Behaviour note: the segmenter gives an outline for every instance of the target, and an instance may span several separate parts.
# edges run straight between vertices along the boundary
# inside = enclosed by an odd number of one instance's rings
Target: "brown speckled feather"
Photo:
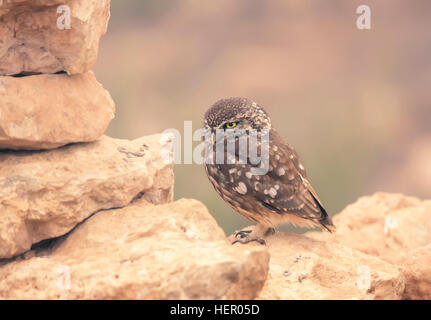
[[[247,99],[234,100],[226,99],[206,112],[206,125],[215,129],[226,121],[233,121],[242,115],[241,121],[254,128],[263,129],[270,129],[269,142],[269,169],[267,173],[262,175],[253,175],[251,169],[258,167],[250,163],[249,157],[246,164],[207,164],[205,167],[210,180],[221,197],[235,210],[250,220],[267,225],[276,225],[289,222],[299,225],[308,226],[316,225],[331,232],[335,230],[333,223],[321,203],[316,193],[308,181],[305,169],[296,151],[271,127],[271,123],[264,109]],[[239,148],[236,144],[234,156],[239,160]],[[226,152],[225,159],[230,155]],[[240,107],[234,109],[231,105]]]

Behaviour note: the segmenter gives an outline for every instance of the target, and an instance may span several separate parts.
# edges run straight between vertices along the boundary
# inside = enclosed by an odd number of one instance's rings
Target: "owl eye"
[[[225,129],[231,129],[236,127],[238,123],[239,122],[231,122],[227,123],[224,125]]]

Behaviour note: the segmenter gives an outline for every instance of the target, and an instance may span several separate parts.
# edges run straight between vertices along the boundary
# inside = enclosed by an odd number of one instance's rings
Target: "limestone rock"
[[[3,0],[0,9],[0,75],[9,75],[25,73],[55,73],[59,71],[65,71],[69,74],[85,73],[90,70],[96,61],[100,37],[106,33],[110,12],[110,0]],[[68,13],[70,17],[70,25],[66,18]]]
[[[412,299],[431,300],[431,244],[411,251],[403,264],[406,283],[406,287],[404,295],[404,299]]]
[[[268,277],[258,299],[401,299],[404,289],[404,278],[401,269],[375,257],[365,254],[334,242],[324,242],[312,239],[306,236],[279,232],[266,238],[267,246],[271,258]]]
[[[347,246],[381,258],[391,263],[400,264],[410,255],[410,251],[431,243],[431,200],[422,201],[417,198],[409,197],[399,194],[377,193],[373,195],[361,198],[353,204],[348,206],[339,214],[334,217],[334,222],[337,227],[337,232],[333,235],[321,232],[311,232],[306,234],[314,238],[329,241],[335,240]]]
[[[0,77],[0,148],[19,149],[44,149],[53,148],[74,142],[81,142],[94,141],[104,133],[115,113],[115,106],[110,95],[97,81],[93,73],[89,72],[81,75],[69,76],[65,74],[38,75],[23,77]]]
[[[160,134],[130,141],[113,139],[105,136],[96,142],[70,145],[58,149],[45,151],[5,151],[0,153],[0,258],[9,258],[30,249],[31,245],[45,239],[61,236],[72,229],[78,223],[93,213],[99,210],[125,206],[138,196],[142,196],[155,203],[163,203],[173,200],[173,174],[172,165],[162,160],[162,152],[165,152],[168,141],[162,139]]]
[[[183,199],[172,203],[154,206],[141,199],[124,208],[99,212],[80,225],[62,242],[56,243],[49,253],[37,252],[9,263],[0,268],[0,299],[7,299],[196,299],[252,299],[258,294],[267,276],[269,256],[265,248],[246,246],[233,246],[227,241],[223,232],[203,205],[197,201]]]

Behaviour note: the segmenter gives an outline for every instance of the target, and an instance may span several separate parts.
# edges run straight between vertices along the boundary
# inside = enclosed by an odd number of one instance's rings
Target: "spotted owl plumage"
[[[262,237],[265,232],[281,224],[290,223],[297,226],[310,227],[317,226],[330,232],[335,231],[335,227],[314,190],[307,179],[306,171],[297,153],[278,133],[271,125],[271,121],[266,111],[256,103],[246,98],[230,98],[220,100],[206,111],[204,123],[205,128],[213,132],[217,129],[226,129],[226,125],[235,124],[237,130],[244,129],[247,133],[251,130],[269,130],[269,165],[264,175],[253,174],[251,169],[257,167],[247,155],[247,163],[239,163],[239,147],[237,143],[233,152],[224,151],[224,164],[205,163],[205,168],[209,179],[220,196],[237,212],[252,221],[257,222],[253,232],[239,233],[241,238],[235,242],[246,243],[250,241],[257,241],[264,243]],[[228,157],[235,159],[233,164],[226,161]],[[212,148],[216,152],[215,139],[214,137]],[[258,146],[260,149],[260,143],[258,139]]]

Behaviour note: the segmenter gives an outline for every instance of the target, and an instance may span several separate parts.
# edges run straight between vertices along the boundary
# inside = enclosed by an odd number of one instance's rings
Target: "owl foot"
[[[275,234],[275,228],[269,227],[265,232],[265,234],[263,235],[267,236]]]
[[[268,227],[267,225],[258,223],[254,228],[253,230],[243,230],[238,232],[234,235],[236,239],[236,240],[232,242],[232,244],[239,243],[245,244],[250,242],[255,241],[263,245],[266,245],[266,242],[262,237],[269,234],[273,234],[275,232],[274,228]]]
[[[244,238],[248,236],[252,231],[253,230],[241,230],[243,231],[236,232],[234,236],[235,238],[239,238],[237,237],[240,236],[240,238]]]
[[[262,245],[266,245],[266,241],[262,239],[256,237],[252,237],[249,235],[241,235],[241,238],[236,240],[232,242],[232,245],[236,243],[240,243],[245,244],[250,242],[255,241],[261,244]]]

